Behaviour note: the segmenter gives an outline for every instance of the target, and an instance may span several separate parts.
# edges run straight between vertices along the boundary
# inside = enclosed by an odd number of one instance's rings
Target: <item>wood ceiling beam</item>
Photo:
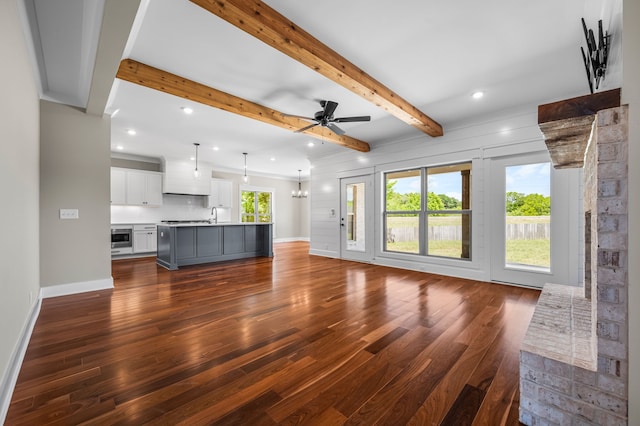
[[[321,42],[260,0],[190,0],[194,3],[260,40],[373,103],[405,122],[434,137],[443,135],[443,127],[407,101]]]
[[[185,78],[131,59],[123,59],[120,64],[116,77],[123,80],[196,102],[210,106],[260,121],[292,131],[308,126],[310,122],[296,117],[286,116],[283,113]],[[367,152],[371,149],[368,143],[343,135],[338,135],[323,127],[317,126],[302,132],[310,136],[348,148],[363,152]]]

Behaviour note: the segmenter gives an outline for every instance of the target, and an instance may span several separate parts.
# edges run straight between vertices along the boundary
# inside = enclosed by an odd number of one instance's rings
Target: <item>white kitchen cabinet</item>
[[[122,168],[111,168],[111,205],[161,206],[163,201],[162,196],[162,173],[147,171]]]
[[[111,168],[111,204],[117,205],[121,205],[126,204],[126,170]]]
[[[153,252],[157,251],[157,230],[156,225],[148,224],[143,225],[134,225],[133,230],[133,252],[136,253]]]
[[[210,208],[214,207],[227,208],[232,208],[232,188],[233,184],[232,181],[220,179],[211,179],[211,187],[210,194],[207,198],[207,207]]]
[[[126,204],[131,205],[154,206],[158,206],[162,205],[162,177],[161,173],[140,171],[127,171],[127,187]]]

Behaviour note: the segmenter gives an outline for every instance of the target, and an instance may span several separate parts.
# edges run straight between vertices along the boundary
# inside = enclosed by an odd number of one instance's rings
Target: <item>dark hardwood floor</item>
[[[518,383],[519,347],[538,297],[538,291],[312,256],[306,243],[275,244],[275,257],[187,267],[171,272],[155,265],[154,258],[113,261],[114,289],[44,300],[9,409],[6,425],[75,424],[171,424],[268,425],[281,424],[338,425],[343,424],[384,425],[518,425]]]

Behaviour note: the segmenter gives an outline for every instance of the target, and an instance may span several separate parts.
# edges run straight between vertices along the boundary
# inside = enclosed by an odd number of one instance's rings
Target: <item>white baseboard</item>
[[[326,250],[310,249],[309,254],[319,256],[333,258],[340,258],[339,253],[332,251]]]
[[[74,294],[107,289],[111,289],[114,287],[113,282],[113,277],[108,277],[110,278],[89,281],[72,283],[50,286],[42,287],[41,292],[42,298],[49,298]]]
[[[35,324],[40,312],[41,304],[41,297],[38,297],[29,314],[28,319],[24,326],[14,352],[11,356],[5,373],[0,384],[0,424],[4,424],[8,411],[15,386],[22,364]]]
[[[308,238],[302,237],[295,237],[291,238],[277,238],[273,240],[273,243],[293,242],[301,241],[305,242],[309,242],[311,240],[307,237]]]

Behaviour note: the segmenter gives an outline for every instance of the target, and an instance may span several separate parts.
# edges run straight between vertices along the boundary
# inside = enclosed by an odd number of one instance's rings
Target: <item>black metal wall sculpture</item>
[[[584,18],[582,18],[582,24],[587,45],[588,56],[581,45],[582,56],[586,71],[590,92],[594,94],[594,85],[597,90],[601,80],[604,80],[606,71],[610,38],[608,32],[603,33],[602,20],[598,20],[598,41],[597,45],[593,30],[587,28]]]

